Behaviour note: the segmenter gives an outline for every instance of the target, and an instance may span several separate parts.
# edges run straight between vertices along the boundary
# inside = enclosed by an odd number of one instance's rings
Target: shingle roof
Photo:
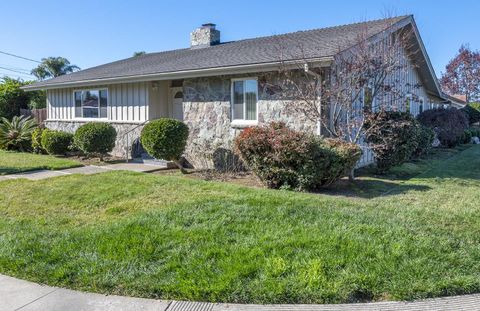
[[[208,69],[212,68],[270,63],[282,60],[290,60],[308,58],[321,58],[335,55],[339,50],[353,45],[358,35],[362,32],[367,32],[369,37],[410,16],[401,16],[391,18],[339,26],[303,31],[265,37],[261,37],[223,43],[209,47],[192,49],[188,48],[142,55],[94,67],[32,84],[26,88],[52,87],[58,84],[97,80],[126,77],[133,77],[152,74],[159,74],[182,71]]]

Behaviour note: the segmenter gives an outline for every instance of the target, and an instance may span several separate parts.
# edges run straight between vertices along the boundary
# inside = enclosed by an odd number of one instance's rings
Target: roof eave
[[[329,57],[313,58],[302,60],[296,60],[280,62],[280,61],[265,63],[210,68],[170,72],[139,75],[85,80],[57,83],[36,86],[35,83],[30,85],[21,87],[24,91],[30,91],[54,89],[74,87],[81,87],[122,83],[142,82],[151,81],[192,78],[222,75],[240,74],[247,73],[272,71],[280,69],[280,65],[289,68],[295,68],[307,61],[310,65],[324,67],[330,65],[333,60],[333,56],[327,56]]]

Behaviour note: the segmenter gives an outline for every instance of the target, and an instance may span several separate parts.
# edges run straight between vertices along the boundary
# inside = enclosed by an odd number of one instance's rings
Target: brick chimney
[[[215,29],[216,25],[212,23],[206,23],[200,27],[195,30],[190,34],[191,48],[200,48],[212,46],[220,43],[220,31]]]

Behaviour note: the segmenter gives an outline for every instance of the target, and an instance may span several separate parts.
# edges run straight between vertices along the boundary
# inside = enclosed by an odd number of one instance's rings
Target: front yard
[[[62,158],[46,155],[40,155],[29,153],[12,152],[8,151],[0,150],[0,175],[10,174],[28,171],[44,169],[54,170],[70,168],[72,167],[83,166],[79,162],[64,158]]]
[[[209,182],[178,176],[141,174],[126,172],[111,172],[94,175],[73,175],[37,181],[9,180],[0,182],[0,273],[58,286],[105,293],[157,298],[212,301],[266,303],[311,303],[409,299],[480,292],[480,146],[474,146],[440,161],[403,166],[398,173],[404,180],[365,178],[346,196],[268,190],[216,182]],[[424,171],[408,180],[407,175]]]

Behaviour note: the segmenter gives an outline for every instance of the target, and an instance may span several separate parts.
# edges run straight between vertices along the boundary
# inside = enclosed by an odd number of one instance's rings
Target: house
[[[85,122],[98,121],[111,123],[118,132],[114,154],[120,156],[130,153],[132,142],[139,137],[143,125],[150,120],[166,117],[182,120],[191,128],[185,156],[194,167],[210,167],[217,152],[231,149],[233,138],[243,128],[272,121],[284,121],[290,126],[300,130],[315,131],[318,126],[303,115],[285,111],[285,102],[277,98],[274,89],[268,88],[269,81],[275,78],[280,64],[306,62],[311,67],[329,68],[339,50],[348,48],[355,44],[355,38],[362,29],[367,29],[367,35],[373,37],[391,30],[410,28],[414,35],[414,43],[419,52],[412,55],[403,55],[410,65],[407,73],[400,78],[418,87],[409,94],[409,109],[414,114],[433,107],[450,104],[450,99],[441,92],[438,82],[412,15],[346,25],[222,43],[219,31],[214,24],[204,24],[190,34],[191,47],[177,50],[148,54],[117,61],[25,86],[24,90],[47,90],[48,117],[45,123],[48,128],[72,132]],[[369,163],[374,158],[366,153],[362,163]],[[279,57],[279,41],[287,51]],[[302,47],[301,58],[296,49],[300,43]]]

